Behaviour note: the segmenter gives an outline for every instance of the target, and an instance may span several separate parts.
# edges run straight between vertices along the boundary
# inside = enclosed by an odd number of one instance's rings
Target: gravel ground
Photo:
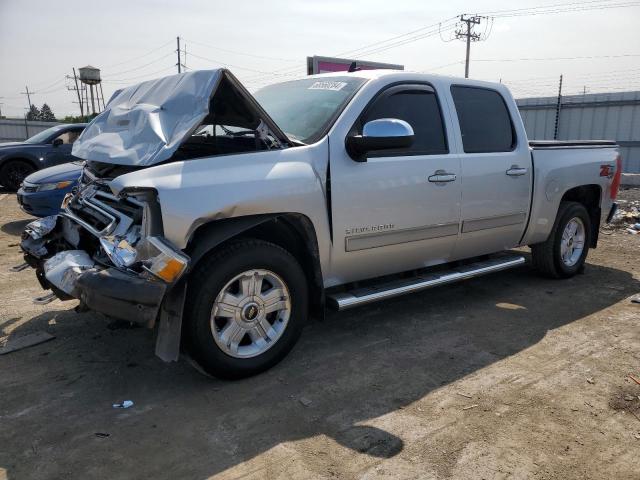
[[[200,375],[185,359],[168,365],[153,356],[153,333],[144,329],[130,329],[99,314],[73,312],[74,303],[56,301],[44,306],[33,305],[32,299],[42,294],[32,270],[9,274],[8,268],[22,262],[16,245],[28,217],[19,211],[13,195],[0,193],[0,336],[13,337],[44,331],[56,336],[51,341],[0,357],[0,479],[109,478],[226,478],[261,479],[265,478],[578,479],[638,479],[640,475],[640,387],[628,375],[640,378],[640,305],[629,300],[640,291],[640,236],[617,231],[601,237],[600,247],[590,254],[585,274],[563,282],[541,279],[525,267],[339,314],[330,312],[324,322],[310,323],[297,347],[280,365],[260,376],[237,382],[225,382]],[[113,403],[132,399],[134,406],[125,410],[111,408]],[[638,197],[638,191],[626,190],[622,197]]]

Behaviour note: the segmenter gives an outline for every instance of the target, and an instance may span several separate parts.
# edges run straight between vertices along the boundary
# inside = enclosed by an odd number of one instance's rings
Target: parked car
[[[74,145],[73,154],[87,160],[77,194],[67,199],[60,215],[35,221],[26,228],[21,245],[28,263],[36,268],[41,284],[62,299],[78,298],[84,307],[152,327],[160,319],[155,353],[165,360],[177,360],[182,332],[192,354],[210,374],[235,379],[266,370],[284,357],[296,343],[310,311],[321,311],[326,303],[340,310],[524,264],[523,255],[504,251],[514,247],[531,246],[533,268],[552,278],[570,278],[582,269],[589,249],[597,245],[599,225],[613,215],[622,165],[616,144],[609,141],[529,142],[514,99],[503,84],[405,72],[373,71],[325,74],[268,86],[251,96],[227,69],[183,73],[123,89]]]
[[[22,210],[31,215],[42,217],[53,215],[59,213],[62,201],[66,194],[71,192],[78,183],[83,167],[83,162],[77,161],[46,168],[35,172],[26,177],[17,193],[17,200]]]
[[[44,168],[70,162],[77,159],[72,156],[72,145],[82,132],[87,124],[70,124],[56,125],[37,134],[22,142],[0,143],[0,185],[12,191],[17,190],[24,179],[33,172]]]

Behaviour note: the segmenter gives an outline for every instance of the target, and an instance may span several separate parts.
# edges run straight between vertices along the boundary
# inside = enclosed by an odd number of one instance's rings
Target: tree
[[[48,104],[44,103],[41,108],[40,113],[40,119],[41,121],[50,122],[55,122],[57,121],[55,116]]]
[[[40,116],[41,114],[37,107],[35,105],[31,104],[30,108],[26,116],[26,120],[33,121],[40,120]]]

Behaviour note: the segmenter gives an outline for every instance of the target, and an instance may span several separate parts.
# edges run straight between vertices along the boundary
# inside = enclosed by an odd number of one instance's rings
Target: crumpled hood
[[[90,123],[73,146],[72,155],[82,159],[115,164],[138,166],[149,166],[169,159],[182,142],[202,121],[208,114],[209,102],[222,76],[223,69],[188,72],[145,82],[124,89],[116,93],[103,112]]]

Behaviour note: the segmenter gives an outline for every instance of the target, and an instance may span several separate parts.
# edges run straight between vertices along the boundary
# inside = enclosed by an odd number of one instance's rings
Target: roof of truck
[[[402,81],[423,81],[453,83],[460,85],[480,86],[485,87],[508,90],[503,84],[496,82],[490,82],[479,80],[452,76],[440,75],[428,73],[402,70],[380,69],[373,69],[369,70],[358,70],[354,72],[333,72],[317,74],[300,78],[326,78],[351,76],[373,80],[380,79]]]

